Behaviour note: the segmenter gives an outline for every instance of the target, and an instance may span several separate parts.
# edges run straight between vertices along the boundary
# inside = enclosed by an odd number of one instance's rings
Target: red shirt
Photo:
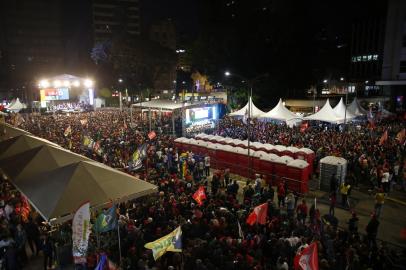
[[[297,210],[299,213],[306,214],[307,216],[308,210],[307,205],[302,203],[303,204],[298,205]]]

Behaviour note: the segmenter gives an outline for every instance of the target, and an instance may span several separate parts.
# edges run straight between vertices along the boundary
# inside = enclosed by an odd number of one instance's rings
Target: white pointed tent
[[[229,116],[238,116],[242,117],[244,116],[248,116],[248,108],[250,104],[250,115],[252,118],[257,117],[262,114],[264,114],[264,112],[257,108],[252,101],[252,100],[251,96],[249,99],[249,103],[247,103],[244,107],[237,111],[230,113]]]
[[[260,115],[259,118],[266,118],[278,120],[283,121],[299,120],[302,118],[301,117],[295,114],[286,108],[283,104],[282,99],[280,99],[278,103],[273,109],[266,113]]]
[[[356,117],[357,116],[348,111],[348,108],[346,111],[346,107],[343,101],[343,98],[341,98],[339,102],[334,108],[333,110],[338,117],[342,122],[346,122],[350,121]]]
[[[356,116],[368,115],[368,111],[363,108],[359,103],[357,98],[354,98],[354,99],[351,104],[347,107],[347,111],[348,111],[352,114]]]
[[[304,120],[313,120],[327,122],[337,124],[341,122],[341,120],[335,113],[330,104],[329,100],[328,98],[325,104],[319,111],[314,114],[311,115],[304,118]]]
[[[20,102],[19,98],[17,98],[14,103],[13,103],[7,107],[7,109],[15,112],[19,112],[22,109],[26,108],[26,105]]]

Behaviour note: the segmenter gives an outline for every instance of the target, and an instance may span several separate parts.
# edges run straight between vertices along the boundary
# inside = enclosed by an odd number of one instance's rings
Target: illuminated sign
[[[187,109],[186,112],[186,124],[194,123],[195,122],[205,120],[212,120],[217,119],[216,110],[215,106],[211,107],[207,107],[197,108]]]
[[[40,95],[41,101],[45,101],[62,100],[69,100],[69,89],[67,88],[46,88],[48,89],[44,89],[40,90]]]

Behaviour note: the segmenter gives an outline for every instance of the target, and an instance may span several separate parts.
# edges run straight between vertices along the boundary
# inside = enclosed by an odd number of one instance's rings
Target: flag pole
[[[119,223],[118,221],[117,228],[118,237],[119,253],[119,265],[121,266],[122,255],[121,252],[121,247],[120,232]]]

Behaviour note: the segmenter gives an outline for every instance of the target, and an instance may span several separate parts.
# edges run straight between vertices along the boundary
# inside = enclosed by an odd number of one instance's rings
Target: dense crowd
[[[178,152],[173,143],[173,137],[160,132],[152,139],[148,138],[148,122],[135,115],[132,120],[127,112],[111,111],[98,111],[71,115],[25,115],[21,127],[38,136],[48,139],[65,147],[116,168],[124,169],[131,173],[135,173],[160,187],[158,194],[139,199],[119,205],[122,259],[121,266],[126,269],[292,269],[293,259],[297,252],[313,242],[317,242],[320,269],[391,269],[394,265],[391,258],[398,256],[384,244],[375,240],[379,227],[379,219],[373,214],[366,228],[358,228],[358,219],[355,212],[350,220],[338,220],[319,212],[315,204],[289,191],[283,183],[275,189],[260,177],[245,185],[232,179],[227,171],[210,171],[210,158],[187,152]],[[299,129],[253,121],[251,139],[276,144],[303,146],[316,150],[319,158],[331,153],[345,157],[350,161],[349,170],[357,181],[372,181],[373,168],[377,168],[376,179],[387,170],[398,181],[404,181],[403,166],[404,147],[390,138],[381,146],[377,145],[382,132],[388,128],[391,137],[404,126],[404,122],[382,122],[373,132],[364,128],[344,132],[312,126],[302,134]],[[25,221],[17,211],[16,215],[2,217],[1,230],[2,241],[19,242],[19,226],[27,237],[35,227],[35,240],[26,240],[33,243],[33,251],[43,250],[45,270],[54,252],[49,237],[40,237],[39,229],[40,219],[35,217],[27,217]],[[168,252],[156,262],[153,258],[151,250],[145,249],[144,244],[155,240],[171,232],[178,226],[182,227],[183,252],[179,253]],[[96,253],[106,252],[113,261],[119,262],[117,233],[113,231],[101,235],[100,244],[92,233],[89,251],[88,268],[93,269],[97,263]],[[217,134],[243,139],[247,139],[247,129],[241,121],[226,118],[218,124]],[[263,203],[268,203],[268,218],[265,224],[247,225],[246,220],[253,207]],[[148,167],[148,172],[138,173],[131,169],[135,150],[146,142],[149,146],[143,168]],[[4,182],[4,204],[12,204],[14,213],[23,199],[17,191],[13,193],[21,199],[14,201],[10,199],[10,186]],[[200,205],[191,197],[200,186],[205,187],[207,199]],[[18,262],[26,255],[17,248],[13,257]],[[98,144],[97,149],[84,144],[85,137]],[[162,119],[153,125],[163,127],[169,123],[170,119]],[[338,229],[338,224],[345,228],[348,221],[348,229]],[[17,262],[15,268],[10,267],[6,269],[20,269]],[[9,247],[21,247],[21,243]]]
[[[360,122],[355,125],[351,125],[344,130],[333,125],[311,125],[305,130],[300,126],[291,128],[285,125],[280,125],[254,120],[250,122],[250,128],[241,120],[229,117],[225,117],[218,124],[215,134],[223,136],[241,139],[247,139],[249,130],[250,130],[250,140],[277,145],[279,144],[287,146],[306,147],[316,151],[316,161],[315,165],[316,173],[319,168],[317,161],[325,156],[330,155],[342,157],[348,161],[348,165],[349,181],[355,186],[362,182],[373,187],[383,187],[382,180],[386,181],[385,171],[389,174],[391,184],[388,188],[398,183],[405,191],[406,187],[405,144],[397,140],[396,136],[400,131],[406,127],[406,123],[404,119],[390,119],[380,121],[374,128],[370,128],[368,122]],[[380,139],[386,130],[389,138],[380,145]]]

